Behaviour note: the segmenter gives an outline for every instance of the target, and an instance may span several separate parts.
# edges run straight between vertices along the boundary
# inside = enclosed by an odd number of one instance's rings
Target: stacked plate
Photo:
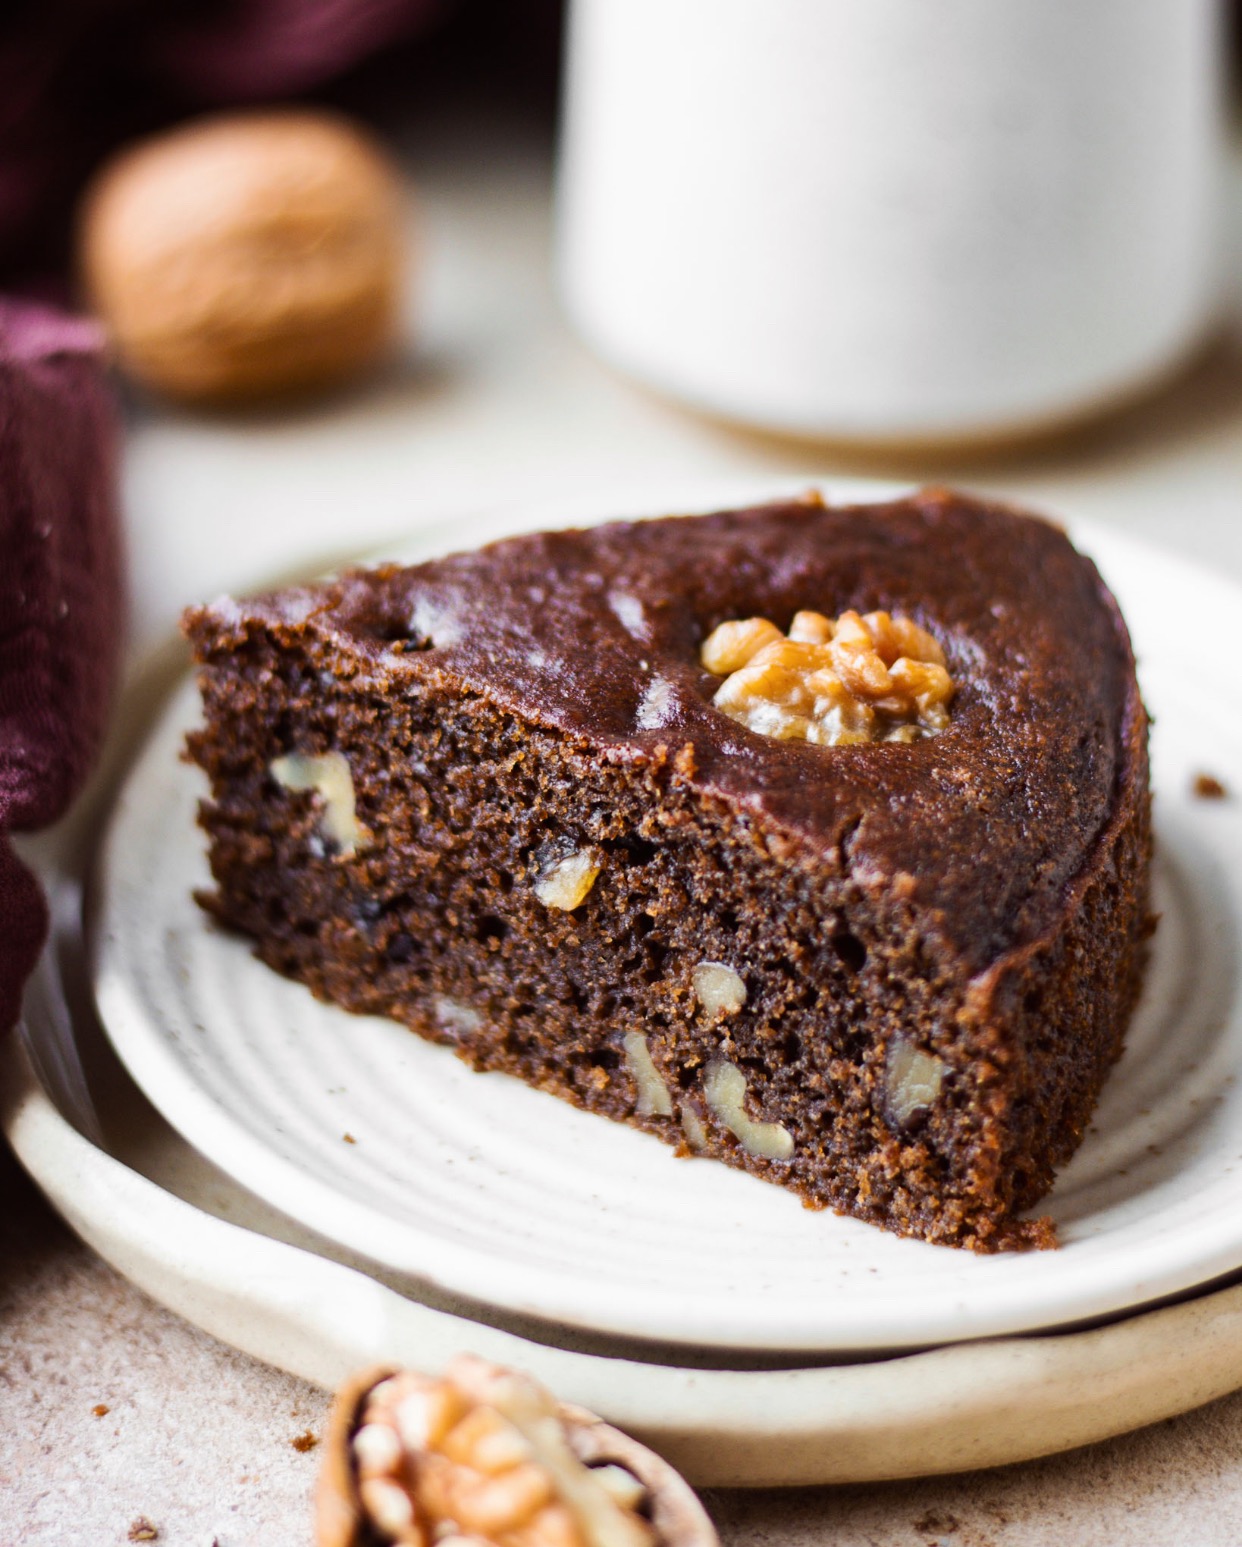
[[[68,929],[28,1001],[29,1064],[8,1127],[25,1162],[86,1238],[161,1299],[242,1348],[327,1385],[376,1356],[433,1366],[461,1346],[531,1368],[559,1392],[644,1435],[699,1482],[788,1483],[894,1476],[1003,1462],[1090,1440],[1175,1412],[1242,1384],[1242,1290],[1220,1285],[1242,1265],[1242,1003],[1237,977],[1242,805],[1194,797],[1194,774],[1242,770],[1242,722],[1224,711],[1233,698],[1225,620],[1240,607],[1236,590],[1165,557],[1096,530],[1075,533],[1117,592],[1137,643],[1145,694],[1155,715],[1159,927],[1144,1000],[1089,1136],[1045,1205],[1059,1223],[1060,1251],[985,1258],[905,1240],[802,1206],[789,1194],[706,1161],[678,1159],[658,1141],[579,1112],[500,1075],[479,1075],[390,1022],[344,1015],[258,964],[245,941],[215,929],[191,898],[207,876],[194,814],[200,776],[177,756],[196,701],[185,683],[144,724],[131,704],[127,743],[145,742],[110,803],[88,908],[89,963]],[[1167,597],[1197,596],[1195,632],[1169,628]],[[62,869],[68,889],[92,860],[91,843],[70,840]],[[464,540],[432,531],[399,557],[413,560]],[[89,967],[95,1006],[73,983]]]

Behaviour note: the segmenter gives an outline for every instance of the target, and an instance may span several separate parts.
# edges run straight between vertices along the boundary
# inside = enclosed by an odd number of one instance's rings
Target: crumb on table
[[[1223,782],[1211,774],[1204,772],[1200,772],[1194,778],[1192,787],[1194,795],[1203,799],[1223,799],[1228,797],[1229,791]]]
[[[319,1444],[318,1436],[312,1431],[308,1429],[293,1438],[290,1443],[295,1450],[300,1453],[307,1453]]]

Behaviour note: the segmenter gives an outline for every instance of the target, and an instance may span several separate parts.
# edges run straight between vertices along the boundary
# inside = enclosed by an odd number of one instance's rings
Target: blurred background
[[[427,520],[616,485],[618,514],[707,476],[857,472],[972,482],[1162,535],[1176,507],[1231,498],[1214,469],[1242,473],[1242,375],[1236,341],[1238,164],[1228,126],[1234,46],[1215,0],[1102,0],[1001,5],[956,0],[929,30],[902,0],[883,0],[858,24],[858,6],[583,0],[570,18],[555,0],[229,0],[172,7],[136,0],[30,0],[0,24],[0,272],[10,291],[104,311],[111,322],[130,428],[123,476],[139,643],[164,631],[185,601],[254,579],[303,555],[367,548]],[[138,292],[138,312],[155,309],[151,281],[126,275],[160,205],[116,210],[93,292],[82,211],[102,166],[176,127],[275,104],[325,109],[366,130],[398,178],[403,238],[393,339],[323,390],[245,396],[161,390],[159,371],[125,355],[125,319],[107,280]],[[231,216],[213,226],[164,213],[187,239],[157,256],[193,313],[193,270]],[[233,288],[300,263],[270,242]],[[223,194],[193,165],[184,174],[197,213]]]
[[[570,17],[556,0],[218,0],[172,8],[142,0],[48,0],[8,8],[0,28],[0,271],[8,290],[103,312],[112,337],[130,433],[122,466],[138,644],[169,627],[182,604],[319,554],[359,552],[423,521],[615,489],[619,515],[676,502],[707,478],[861,473],[955,480],[1167,537],[1171,522],[1211,558],[1217,519],[1235,521],[1242,486],[1242,366],[1238,349],[1236,51],[1216,0],[955,0],[930,29],[910,2],[580,0]],[[231,327],[253,323],[255,279],[312,271],[304,230],[299,252],[231,210],[225,185],[174,158],[149,207],[134,186],[100,202],[94,191],[115,162],[169,131],[284,104],[327,111],[359,126],[392,168],[400,202],[399,296],[367,345],[334,380],[331,366],[300,389],[232,393],[167,388],[182,355],[219,335],[195,275],[248,243],[244,267],[216,281],[229,292]],[[355,258],[369,241],[366,211],[322,216],[348,230]],[[190,189],[185,210],[159,209],[168,177]],[[164,328],[156,361],[141,357],[148,328]],[[92,197],[107,207],[84,235]]]

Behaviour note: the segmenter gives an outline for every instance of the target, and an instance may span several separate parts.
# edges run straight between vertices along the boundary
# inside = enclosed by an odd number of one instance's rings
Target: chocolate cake
[[[757,508],[530,535],[410,568],[387,566],[187,614],[206,716],[189,749],[212,783],[202,814],[217,891],[201,899],[218,919],[254,936],[261,959],[348,1010],[389,1014],[469,1060],[793,1189],[804,1199],[909,1235],[984,1250],[1054,1243],[1048,1220],[1021,1220],[1080,1141],[1137,997],[1144,953],[1150,849],[1146,724],[1124,622],[1096,570],[1053,524],[959,494],[934,490],[882,505],[828,508],[816,496]]]

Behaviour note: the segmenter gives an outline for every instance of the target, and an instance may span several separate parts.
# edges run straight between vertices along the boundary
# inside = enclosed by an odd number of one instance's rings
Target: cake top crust
[[[412,567],[350,571],[334,581],[194,610],[185,624],[200,659],[212,665],[256,629],[274,632],[286,643],[312,639],[362,684],[396,695],[430,679],[482,695],[513,713],[573,738],[597,755],[623,761],[671,760],[696,791],[750,823],[767,840],[866,889],[895,890],[917,912],[930,947],[977,971],[1046,931],[1117,811],[1120,793],[1144,768],[1146,727],[1125,623],[1093,564],[1047,521],[949,491],[928,490],[875,506],[826,506],[816,496],[746,509],[531,534]],[[806,608],[832,616],[883,610],[912,619],[939,642],[956,687],[948,728],[927,740],[828,747],[767,737],[737,723],[711,704],[720,680],[700,665],[701,643],[724,620],[760,616],[783,628]]]

